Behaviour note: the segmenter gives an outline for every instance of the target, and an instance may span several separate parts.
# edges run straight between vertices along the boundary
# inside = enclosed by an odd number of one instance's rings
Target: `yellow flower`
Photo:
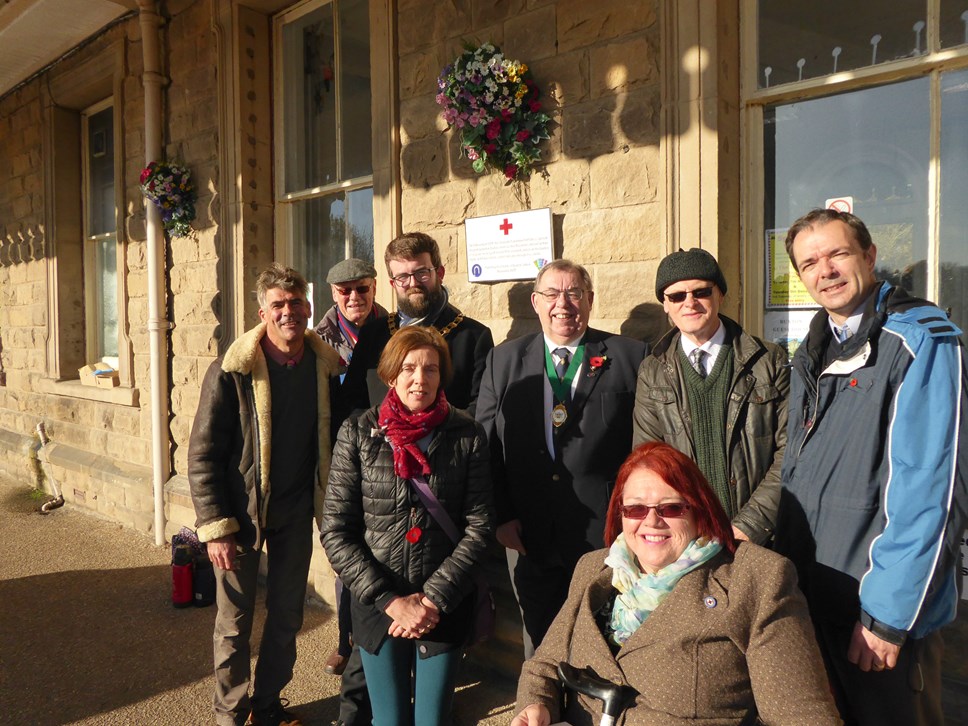
[[[521,99],[527,92],[527,86],[523,84],[520,84],[515,94],[515,99]]]

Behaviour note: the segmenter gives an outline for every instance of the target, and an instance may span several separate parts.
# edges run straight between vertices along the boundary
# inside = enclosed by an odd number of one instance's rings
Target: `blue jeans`
[[[426,658],[417,657],[420,640],[387,637],[376,656],[359,649],[367,682],[380,685],[370,690],[374,726],[441,726],[448,723],[463,649],[458,647],[450,651]]]

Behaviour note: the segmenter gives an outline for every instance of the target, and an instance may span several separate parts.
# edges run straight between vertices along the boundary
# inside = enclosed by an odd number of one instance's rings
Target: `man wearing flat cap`
[[[372,264],[357,258],[349,258],[334,265],[327,274],[326,282],[330,283],[334,306],[329,309],[315,328],[316,332],[339,353],[344,366],[348,365],[361,328],[368,320],[388,317],[388,311],[375,302],[376,270]]]
[[[772,540],[780,493],[780,475],[787,434],[787,401],[790,379],[786,353],[778,346],[746,333],[738,323],[718,313],[728,287],[716,259],[703,249],[674,251],[659,263],[655,291],[674,327],[657,344],[639,368],[634,415],[634,444],[663,440],[694,459],[708,479],[732,521],[735,537],[766,545]]]

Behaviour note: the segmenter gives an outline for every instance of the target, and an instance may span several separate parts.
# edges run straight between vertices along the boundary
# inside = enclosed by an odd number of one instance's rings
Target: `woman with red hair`
[[[577,668],[591,668],[604,679],[633,688],[638,694],[625,713],[625,724],[673,724],[697,722],[721,724],[840,724],[802,594],[797,587],[794,567],[786,559],[756,545],[733,540],[729,518],[694,461],[667,444],[652,442],[635,449],[620,468],[607,513],[605,540],[609,548],[585,555],[576,568],[567,600],[533,658],[524,664],[518,687],[518,713],[511,726],[545,726],[563,720],[575,726],[600,722],[603,702],[582,694],[562,693],[557,666],[564,661]]]

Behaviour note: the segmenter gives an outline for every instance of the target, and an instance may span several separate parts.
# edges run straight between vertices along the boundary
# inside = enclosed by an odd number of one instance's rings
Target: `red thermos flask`
[[[174,549],[172,564],[172,605],[177,608],[190,607],[193,603],[194,596],[193,583],[193,559],[191,549],[188,545],[177,545]]]

